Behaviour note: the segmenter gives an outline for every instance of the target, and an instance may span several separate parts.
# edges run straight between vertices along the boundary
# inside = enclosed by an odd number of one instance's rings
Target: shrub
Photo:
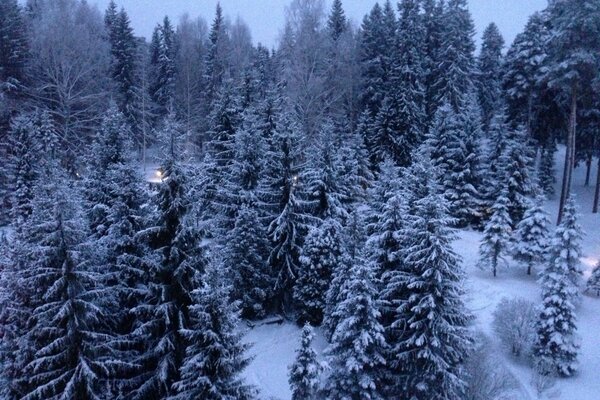
[[[504,347],[516,357],[520,357],[524,354],[529,356],[535,339],[535,325],[536,316],[535,305],[531,302],[522,298],[510,299],[504,298],[498,305],[493,315],[494,317],[493,326]]]

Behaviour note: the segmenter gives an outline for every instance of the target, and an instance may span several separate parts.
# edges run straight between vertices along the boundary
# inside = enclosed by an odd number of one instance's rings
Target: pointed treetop
[[[334,41],[337,41],[340,37],[348,28],[348,21],[345,15],[342,4],[342,0],[334,0],[331,12],[328,19],[327,25],[331,36]]]

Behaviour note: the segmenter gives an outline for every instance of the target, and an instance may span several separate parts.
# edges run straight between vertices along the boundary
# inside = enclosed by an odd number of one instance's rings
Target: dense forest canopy
[[[579,263],[581,233],[571,190],[573,168],[582,166],[587,169],[586,185],[596,185],[593,212],[599,212],[600,172],[593,183],[592,164],[600,161],[600,3],[596,0],[550,0],[547,9],[533,15],[512,44],[507,44],[493,22],[484,31],[480,51],[476,51],[473,22],[465,0],[403,0],[376,4],[357,27],[346,17],[342,1],[290,0],[279,45],[274,49],[253,44],[248,26],[240,19],[230,20],[219,4],[211,20],[186,16],[158,21],[149,41],[135,36],[127,12],[113,1],[104,12],[81,0],[0,0],[0,226],[10,226],[10,238],[0,238],[0,329],[1,397],[8,399],[254,399],[259,392],[240,378],[250,359],[238,328],[240,319],[257,320],[276,315],[307,325],[289,378],[295,399],[475,399],[473,381],[465,371],[476,345],[465,303],[464,270],[451,244],[458,228],[482,229],[481,266],[495,276],[508,254],[531,267],[546,265],[541,279],[543,302],[531,347],[539,373],[566,376],[576,373],[578,345],[573,337],[582,272]],[[321,386],[311,326],[321,326],[330,344],[327,351],[332,369]],[[541,204],[551,196],[561,196],[556,239],[550,239],[550,224]],[[560,193],[554,193],[557,145],[566,147]],[[600,272],[598,268],[588,283],[597,290]]]

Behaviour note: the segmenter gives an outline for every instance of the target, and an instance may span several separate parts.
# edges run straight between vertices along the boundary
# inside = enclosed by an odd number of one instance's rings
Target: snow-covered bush
[[[463,400],[510,400],[519,398],[516,391],[519,386],[515,378],[507,369],[498,358],[492,354],[490,340],[483,332],[476,335],[476,342],[474,350],[466,362],[464,371],[466,387]]]
[[[504,298],[498,305],[493,314],[494,318],[493,324],[494,330],[507,350],[511,352],[515,357],[520,357],[524,354],[529,356],[535,337],[535,324],[536,316],[535,305],[531,302],[522,298],[510,299]]]

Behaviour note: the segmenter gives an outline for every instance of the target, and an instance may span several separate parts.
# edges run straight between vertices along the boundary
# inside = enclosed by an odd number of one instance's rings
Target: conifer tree
[[[492,117],[497,109],[502,95],[502,83],[504,62],[503,57],[502,50],[504,46],[504,40],[496,24],[491,22],[483,32],[481,50],[478,59],[478,71],[479,75],[477,84],[478,88],[479,101],[482,109],[482,119],[484,130],[487,130]]]
[[[335,219],[326,218],[321,224],[310,229],[305,239],[300,258],[300,264],[293,296],[299,311],[299,321],[308,322],[315,325],[320,325],[323,320],[324,311],[326,306],[326,296],[331,283],[333,273],[340,268],[340,264],[345,261],[343,247],[343,239],[342,226]]]
[[[233,282],[232,296],[240,301],[241,315],[245,318],[262,318],[272,305],[273,298],[274,276],[270,270],[267,258],[269,245],[266,231],[259,215],[256,204],[244,202],[237,212],[234,228],[228,236],[227,245],[227,253],[224,260],[231,271]]]
[[[150,63],[152,69],[150,87],[150,94],[153,101],[158,107],[158,114],[162,116],[166,115],[174,100],[175,80],[176,69],[175,64],[176,51],[175,34],[174,30],[168,17],[165,16],[163,23],[158,25],[154,31],[150,47],[151,55]]]
[[[242,343],[242,336],[238,331],[238,316],[237,303],[229,301],[229,287],[225,284],[220,272],[214,265],[206,270],[204,285],[190,293],[193,299],[189,311],[189,325],[180,328],[179,333],[189,344],[185,352],[185,357],[181,366],[181,378],[172,386],[176,394],[167,398],[175,400],[199,399],[216,400],[250,400],[256,398],[256,389],[245,383],[240,375],[250,362],[250,358],[245,355],[250,345]]]
[[[381,380],[385,362],[386,343],[383,334],[383,328],[379,321],[380,314],[376,302],[376,292],[373,282],[373,272],[364,262],[358,261],[350,269],[349,281],[344,288],[343,301],[339,306],[340,319],[332,338],[332,342],[327,351],[332,371],[324,388],[328,399],[383,399]]]
[[[495,278],[500,261],[504,261],[504,257],[507,253],[511,242],[512,222],[509,212],[509,201],[507,191],[503,190],[496,200],[492,208],[492,215],[489,221],[485,222],[484,235],[481,242],[479,251],[480,255],[479,268],[487,270],[491,269]]]
[[[319,386],[319,376],[323,369],[317,359],[317,355],[312,346],[312,342],[314,338],[313,330],[309,323],[306,323],[302,330],[300,347],[296,351],[296,357],[294,362],[289,368],[289,383],[292,390],[292,400],[315,400]]]
[[[586,286],[586,290],[596,294],[596,296],[600,296],[600,264],[598,264],[594,269],[590,277],[587,282]]]
[[[535,362],[547,373],[554,373],[563,376],[570,376],[578,369],[577,360],[579,346],[575,337],[576,327],[576,321],[574,300],[577,296],[578,289],[571,283],[569,261],[560,255],[570,252],[569,246],[564,244],[559,232],[557,231],[551,250],[551,255],[548,259],[546,267],[541,274],[540,282],[542,286],[542,301],[536,326],[537,333],[533,352]]]
[[[400,373],[391,384],[391,394],[402,390],[408,397],[420,399],[443,398],[460,398],[465,384],[460,376],[460,369],[470,349],[471,339],[468,328],[471,317],[462,300],[464,275],[459,258],[451,248],[453,233],[449,227],[453,223],[447,212],[447,204],[442,196],[433,192],[415,203],[416,212],[409,224],[401,233],[408,245],[401,250],[401,256],[404,260],[405,269],[397,272],[395,278],[389,280],[385,292],[395,292],[399,295],[392,304],[398,306],[395,317],[389,326],[388,341],[390,347],[387,358],[390,369]]]
[[[209,45],[205,63],[205,80],[207,84],[206,98],[208,111],[212,111],[213,103],[216,99],[218,94],[225,79],[228,65],[226,56],[229,45],[229,40],[226,29],[226,24],[221,5],[217,3],[216,13],[209,34]]]
[[[526,209],[528,198],[533,195],[534,185],[531,174],[531,160],[528,153],[528,145],[525,139],[525,134],[522,130],[518,130],[512,134],[503,154],[499,160],[502,166],[502,171],[505,177],[500,177],[500,185],[506,185],[509,202],[509,213],[514,226],[520,222]]]
[[[553,143],[552,145],[546,146],[542,149],[541,159],[538,171],[537,178],[540,187],[547,196],[553,196],[555,192],[556,177],[555,173],[554,164],[555,147]]]
[[[85,240],[86,236],[84,224],[76,203],[77,197],[75,191],[54,188],[52,195],[53,205],[51,211],[39,209],[45,219],[34,228],[41,231],[40,239],[33,250],[37,261],[28,267],[27,286],[34,287],[41,293],[40,302],[32,312],[32,325],[26,335],[27,344],[33,349],[33,358],[25,368],[22,378],[27,382],[27,394],[22,398],[29,400],[55,398],[97,399],[101,396],[107,373],[120,363],[103,354],[107,337],[103,325],[107,316],[103,312],[103,305],[108,299],[103,289],[102,271],[95,271],[91,268],[92,248]],[[46,220],[48,214],[53,216]]]
[[[148,289],[144,294],[144,301],[132,310],[141,323],[134,333],[144,345],[135,361],[140,366],[136,380],[140,385],[129,396],[133,399],[154,399],[165,398],[173,394],[172,384],[180,379],[180,370],[188,343],[182,332],[192,326],[189,307],[195,302],[192,292],[198,285],[206,265],[204,250],[200,245],[200,237],[190,221],[189,180],[182,166],[170,158],[162,168],[163,178],[156,199],[157,214],[154,225],[144,231],[152,250],[146,257],[152,268],[148,271]]]
[[[443,19],[444,23],[441,43],[438,55],[440,63],[439,72],[435,86],[437,94],[438,104],[448,101],[454,112],[458,113],[464,104],[464,97],[473,86],[473,73],[475,66],[474,52],[475,46],[473,38],[474,34],[474,24],[468,9],[466,0],[449,0],[444,10]]]
[[[514,239],[515,247],[513,255],[515,259],[524,263],[527,267],[527,274],[530,275],[533,267],[545,261],[549,237],[549,228],[550,222],[547,214],[543,208],[543,197],[539,196],[534,201],[530,201],[522,220],[518,223],[514,235]]]
[[[581,295],[580,290],[583,282],[583,269],[580,260],[582,253],[581,243],[583,236],[582,229],[578,222],[579,216],[578,214],[574,195],[571,195],[566,203],[561,224],[556,228],[553,241],[552,241],[549,259],[564,266],[568,272],[567,276],[568,280],[573,289],[574,297],[570,299],[575,305],[579,304]]]

